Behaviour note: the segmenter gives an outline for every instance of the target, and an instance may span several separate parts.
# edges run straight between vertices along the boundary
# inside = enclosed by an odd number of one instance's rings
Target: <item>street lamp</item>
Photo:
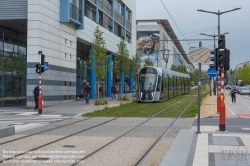
[[[209,13],[218,15],[218,35],[220,38],[220,15],[222,15],[222,14],[230,12],[241,9],[242,8],[236,8],[228,11],[220,12],[220,10],[217,11],[219,12],[215,12],[207,11],[201,9],[197,9],[197,11]]]
[[[169,57],[169,52],[172,50],[167,50],[169,49],[165,50],[159,50],[163,52],[162,53],[166,63],[166,68],[167,66],[167,65]],[[164,56],[166,55],[165,52],[168,51],[167,57]]]
[[[250,61],[248,60],[245,62],[240,63],[235,67],[234,72],[234,82],[236,86],[236,69],[238,66],[239,65],[243,64],[250,63]]]
[[[210,35],[202,33],[200,33],[200,35],[211,36],[209,37],[214,37],[214,49],[215,51],[216,44],[215,43],[215,39],[218,35],[213,34],[215,35]],[[229,34],[229,32],[225,32],[227,33],[222,33],[225,34]]]

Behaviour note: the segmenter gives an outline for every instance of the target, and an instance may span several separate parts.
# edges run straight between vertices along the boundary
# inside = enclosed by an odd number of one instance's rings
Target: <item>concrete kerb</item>
[[[116,102],[115,103],[106,105],[95,105],[91,106],[89,110],[87,112],[83,112],[78,114],[74,116],[75,117],[73,118],[78,117],[85,113],[88,113],[100,110],[107,108],[117,107],[123,104],[125,104],[133,102],[133,100],[124,101],[116,100],[112,102]],[[95,107],[100,107],[98,108]]]
[[[226,105],[226,107],[231,113],[233,115],[237,117],[239,117],[228,107],[232,105],[232,104],[226,97],[227,102],[231,104]]]
[[[10,136],[15,134],[15,126],[0,126],[0,138]]]

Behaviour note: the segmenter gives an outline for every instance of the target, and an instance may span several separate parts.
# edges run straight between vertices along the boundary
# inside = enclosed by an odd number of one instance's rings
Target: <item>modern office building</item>
[[[173,65],[177,66],[182,65],[186,67],[189,72],[191,63],[183,48],[168,21],[169,20],[136,20],[137,26],[137,34],[136,47],[137,51],[141,56],[141,61],[143,65],[146,58],[150,58],[149,59],[154,62],[154,66],[157,66],[170,69]]]
[[[0,69],[0,105],[4,106],[16,104],[23,104],[29,107],[34,106],[33,92],[34,86],[38,85],[38,75],[35,71],[35,65],[40,61],[38,52],[41,51],[45,56],[45,61],[49,63],[48,69],[42,75],[42,93],[45,106],[57,105],[75,100],[83,95],[83,88],[84,82],[90,82],[91,87],[95,85],[95,75],[87,65],[91,44],[94,38],[93,34],[98,24],[99,24],[105,40],[109,59],[108,63],[112,65],[112,60],[118,50],[117,45],[121,39],[125,40],[131,57],[136,53],[136,15],[136,1],[126,0],[0,0],[0,60],[1,64]],[[103,80],[107,82],[107,87],[108,96],[113,79],[112,71],[108,71],[107,77]],[[95,94],[93,89],[89,97],[94,98]]]

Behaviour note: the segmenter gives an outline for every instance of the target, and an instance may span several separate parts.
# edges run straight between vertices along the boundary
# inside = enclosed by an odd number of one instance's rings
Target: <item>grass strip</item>
[[[163,112],[156,117],[177,117],[187,106],[192,100],[196,98],[197,97],[191,96],[186,96],[185,98],[181,100],[173,106]]]
[[[187,109],[183,114],[181,117],[182,118],[193,118],[197,115],[198,111],[198,99],[194,101]],[[205,86],[207,87],[201,87],[203,88],[201,92],[202,92],[201,97],[201,101],[208,95],[210,91],[209,86]]]
[[[190,91],[192,95],[185,95],[174,97],[162,102],[148,103],[133,102],[125,104],[121,104],[120,106],[115,107],[111,107],[111,108],[107,107],[101,110],[98,110],[91,112],[83,114],[82,116],[87,117],[149,117],[172,104],[177,101],[179,101],[178,103],[162,113],[157,116],[158,117],[176,117],[190,102],[196,96],[192,96],[198,93],[198,88],[196,88]]]

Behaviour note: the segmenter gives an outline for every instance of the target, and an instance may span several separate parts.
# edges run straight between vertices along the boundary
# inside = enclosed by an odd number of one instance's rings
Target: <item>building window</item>
[[[96,7],[92,4],[90,2],[86,1],[85,8],[85,16],[89,18],[93,21],[95,21],[96,11]]]
[[[132,13],[127,7],[126,9],[126,19],[130,22],[132,22]]]
[[[111,33],[112,31],[112,26],[108,26],[108,29]]]
[[[103,21],[103,15],[104,15],[100,10],[99,12],[99,25],[103,26],[104,28]]]
[[[126,41],[129,43],[131,43],[131,33],[127,31],[126,34]]]
[[[0,92],[1,100],[0,105],[5,105],[22,104],[26,103],[26,50],[27,34],[23,34],[19,32],[16,32],[4,27],[0,27],[0,70],[1,74],[0,79]]]
[[[122,15],[122,5],[119,1],[115,0],[114,3],[114,10],[115,10],[120,14]]]
[[[114,32],[117,36],[122,38],[123,40],[124,36],[124,28],[122,28],[119,24],[115,22],[115,27]]]
[[[81,16],[82,18],[81,14],[82,0],[71,0],[69,1],[70,3],[70,17],[79,22],[81,22]]]

